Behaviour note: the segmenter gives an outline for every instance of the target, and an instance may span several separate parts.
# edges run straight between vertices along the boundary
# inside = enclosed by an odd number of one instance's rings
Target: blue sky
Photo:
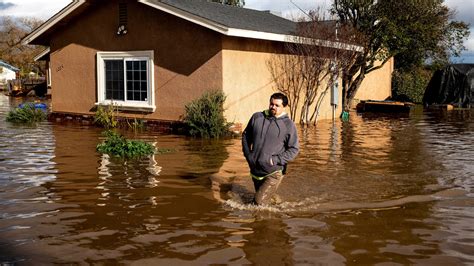
[[[42,19],[46,19],[53,15],[68,4],[71,0],[0,0],[0,15],[21,16],[28,16],[37,17]],[[280,12],[285,18],[295,18],[302,14],[298,9],[309,10],[318,7],[326,9],[331,6],[332,0],[245,0],[245,7],[260,10],[270,10]],[[455,18],[471,24],[471,37],[464,43],[468,50],[462,54],[462,58],[455,59],[456,62],[470,63],[474,63],[474,0],[445,0],[445,2],[450,8],[456,12]]]

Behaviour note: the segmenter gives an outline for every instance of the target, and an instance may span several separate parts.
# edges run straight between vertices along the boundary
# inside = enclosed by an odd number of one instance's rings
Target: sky
[[[36,17],[42,19],[47,19],[71,2],[70,0],[0,0],[0,16],[6,15],[9,16],[25,16]],[[299,10],[310,10],[319,7],[323,9],[329,9],[333,0],[245,0],[245,7],[260,10],[270,10],[278,12],[284,17],[289,19],[298,17],[303,13]],[[461,58],[452,59],[456,62],[461,63],[474,63],[474,0],[444,0],[450,9],[455,11],[455,19],[466,22],[471,24],[471,35],[468,40],[464,43],[468,50],[464,52]],[[403,1],[413,1],[411,0],[400,0]]]

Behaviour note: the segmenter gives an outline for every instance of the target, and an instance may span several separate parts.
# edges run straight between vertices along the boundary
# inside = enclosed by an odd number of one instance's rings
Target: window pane
[[[146,101],[148,92],[147,87],[148,89],[147,82],[148,84],[147,77],[146,60],[135,60],[133,61],[127,61],[126,65],[127,77],[127,89],[126,87],[127,95],[127,100],[134,101]]]
[[[107,100],[125,100],[123,96],[124,96],[123,83],[123,60],[104,60],[105,68],[105,96]]]

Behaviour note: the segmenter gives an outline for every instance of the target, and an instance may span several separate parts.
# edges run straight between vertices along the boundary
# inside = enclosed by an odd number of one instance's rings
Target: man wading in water
[[[288,103],[288,99],[283,93],[274,93],[270,98],[269,109],[262,112],[258,112],[252,115],[243,133],[242,140],[243,153],[248,163],[250,170],[256,193],[254,199],[254,203],[259,205],[264,204],[269,204],[283,178],[286,170],[287,163],[295,158],[299,150],[298,138],[295,125],[284,111]]]

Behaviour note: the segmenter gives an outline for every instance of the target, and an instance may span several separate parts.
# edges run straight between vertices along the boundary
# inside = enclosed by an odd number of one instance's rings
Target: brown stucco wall
[[[53,112],[58,112],[90,114],[97,100],[96,53],[100,51],[125,51],[154,50],[155,99],[156,111],[152,113],[138,113],[126,112],[121,115],[142,117],[147,119],[178,120],[184,112],[184,105],[190,101],[200,96],[204,91],[214,89],[222,90],[222,69],[221,36],[215,32],[134,1],[128,1],[128,34],[121,36],[116,35],[118,24],[118,1],[97,1],[85,12],[71,21],[68,25],[54,34],[51,43],[52,97],[52,104]]]

